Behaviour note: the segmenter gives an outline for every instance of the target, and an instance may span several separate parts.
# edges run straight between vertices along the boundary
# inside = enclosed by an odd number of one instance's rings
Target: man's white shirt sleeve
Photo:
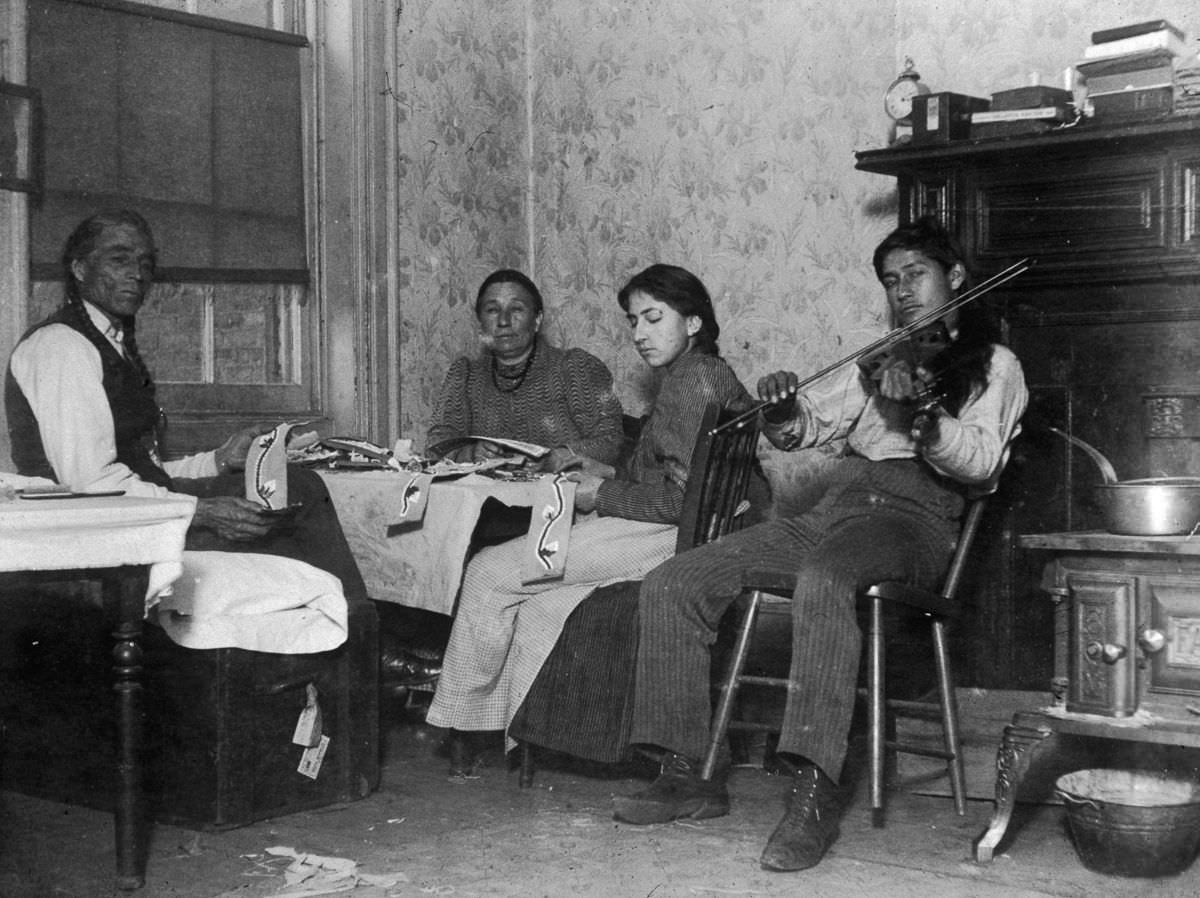
[[[117,461],[114,422],[104,389],[101,356],[86,337],[64,324],[51,324],[39,329],[18,345],[11,358],[11,369],[38,422],[43,447],[59,481],[76,490],[124,490],[127,495],[165,497],[173,494],[168,490],[140,479],[129,467]],[[171,476],[194,477],[214,475],[217,471],[213,452],[208,452],[164,465]]]

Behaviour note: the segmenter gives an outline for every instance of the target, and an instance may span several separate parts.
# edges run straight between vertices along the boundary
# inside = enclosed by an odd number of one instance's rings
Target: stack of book
[[[1036,85],[1000,91],[992,94],[989,110],[971,114],[970,135],[973,139],[1036,133],[1056,128],[1074,119],[1073,94],[1065,89]]]
[[[1086,82],[1088,100],[1097,119],[1168,114],[1173,111],[1176,89],[1176,71],[1179,61],[1189,61],[1195,53],[1188,46],[1183,32],[1165,20],[1159,19],[1092,33],[1092,45],[1086,48],[1083,60],[1076,64],[1076,69]]]
[[[1176,90],[1174,112],[1178,114],[1195,114],[1200,113],[1200,60],[1195,62],[1176,68]]]

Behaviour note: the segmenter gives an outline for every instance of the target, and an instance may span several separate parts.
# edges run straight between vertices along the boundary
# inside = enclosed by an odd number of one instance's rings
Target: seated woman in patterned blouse
[[[548,447],[552,450],[537,466],[540,470],[556,472],[583,456],[609,464],[617,462],[622,440],[622,409],[613,389],[612,374],[601,360],[581,349],[555,349],[538,334],[543,320],[543,300],[537,287],[524,273],[504,268],[486,277],[478,292],[475,305],[483,351],[474,357],[462,356],[451,365],[436,403],[433,421],[425,444],[428,451],[442,442],[474,435],[518,440]],[[456,448],[445,455],[459,461],[481,460],[504,453],[497,445],[484,440]]]
[[[673,553],[691,456],[703,413],[710,401],[734,408],[748,407],[752,399],[718,352],[718,329],[708,291],[696,276],[677,266],[654,265],[633,277],[618,294],[638,353],[659,375],[658,392],[631,457],[618,469],[598,459],[587,459],[567,476],[576,481],[575,520],[571,532],[564,578],[523,585],[521,575],[523,540],[516,539],[481,550],[467,567],[438,687],[426,719],[431,724],[452,729],[452,773],[469,774],[473,766],[464,733],[506,729],[556,642],[571,611],[595,589],[609,583],[640,578]]]

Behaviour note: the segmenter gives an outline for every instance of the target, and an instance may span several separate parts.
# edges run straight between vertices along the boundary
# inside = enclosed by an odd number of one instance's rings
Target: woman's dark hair
[[[950,414],[957,414],[972,393],[985,387],[994,345],[1001,342],[1002,334],[1000,323],[991,306],[984,300],[974,300],[958,308],[958,338],[932,362],[931,367],[938,379],[938,391],[944,395],[943,405]],[[933,217],[925,216],[893,230],[875,249],[873,263],[877,277],[883,281],[883,267],[888,254],[899,249],[918,252],[938,263],[947,274],[956,264],[962,264],[965,274],[960,291],[971,282],[971,268],[958,240]]]
[[[636,292],[643,292],[668,305],[682,317],[697,316],[701,321],[701,329],[695,336],[694,346],[697,351],[710,355],[719,356],[718,340],[720,331],[715,315],[710,294],[700,279],[685,269],[674,265],[654,264],[635,275],[618,292],[618,301],[622,309],[628,312],[631,295]]]
[[[480,314],[484,294],[490,286],[503,283],[513,283],[523,288],[532,299],[536,314],[543,314],[543,300],[539,290],[532,280],[522,272],[512,269],[499,269],[490,274],[483,282],[478,290],[475,305],[475,312],[477,319]]]
[[[956,264],[962,264],[968,275],[962,286],[968,286],[970,278],[969,267],[959,241],[932,216],[925,216],[908,224],[898,227],[885,237],[874,251],[873,264],[877,278],[882,281],[884,276],[883,267],[888,254],[896,250],[907,250],[918,251],[942,265],[947,272]]]
[[[134,227],[146,238],[151,247],[155,245],[149,223],[137,212],[126,209],[101,211],[82,221],[72,232],[67,239],[61,257],[65,280],[65,296],[68,302],[80,302],[79,285],[72,270],[73,263],[87,257],[94,249],[97,241],[104,230],[109,227],[127,225]]]

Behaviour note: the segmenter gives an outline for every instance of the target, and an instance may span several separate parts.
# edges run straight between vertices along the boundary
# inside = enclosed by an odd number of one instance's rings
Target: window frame
[[[319,91],[314,53],[316,42],[302,32],[307,24],[302,14],[294,16],[294,32],[277,30],[123,0],[58,0],[67,3],[110,10],[294,46],[300,55],[296,87],[299,93],[301,155],[300,166],[304,247],[307,269],[161,267],[156,274],[156,284],[193,286],[208,297],[202,314],[206,331],[197,338],[207,356],[201,381],[173,381],[156,378],[160,400],[172,417],[191,429],[208,430],[204,422],[237,423],[241,419],[289,416],[313,417],[321,405],[323,374],[321,325],[314,254],[320,222],[314,213],[315,181],[313,135]],[[210,375],[214,367],[213,350],[212,292],[208,288],[222,284],[277,285],[278,289],[300,286],[307,292],[302,298],[290,348],[299,356],[297,383],[215,383]],[[30,271],[33,281],[62,283],[63,273],[59,263],[33,262]],[[189,450],[195,447],[191,438],[184,438]],[[38,52],[31,43],[30,54]]]

